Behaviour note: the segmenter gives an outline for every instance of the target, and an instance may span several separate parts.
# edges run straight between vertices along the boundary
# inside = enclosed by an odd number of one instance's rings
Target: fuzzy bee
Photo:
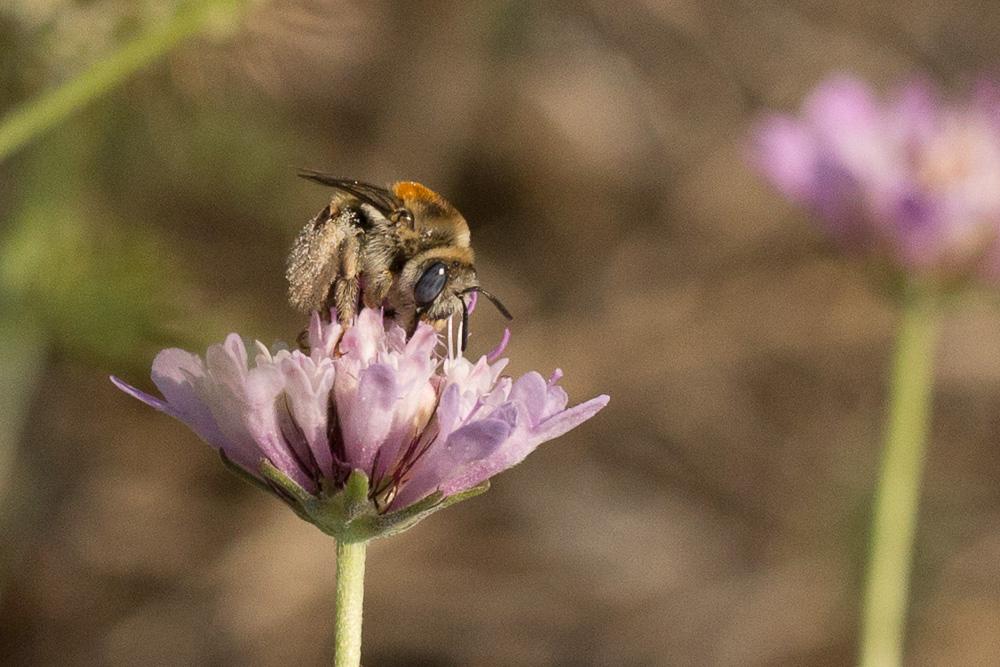
[[[335,306],[341,324],[351,323],[361,304],[374,308],[382,307],[411,335],[421,319],[440,329],[452,317],[461,313],[460,340],[463,351],[467,345],[470,301],[478,293],[488,298],[508,320],[511,315],[499,300],[479,285],[468,225],[462,215],[444,198],[419,183],[401,181],[387,189],[355,180],[342,179],[311,171],[302,171],[299,176],[336,189],[330,203],[301,230],[290,253],[286,274],[291,305],[299,310],[327,312]]]

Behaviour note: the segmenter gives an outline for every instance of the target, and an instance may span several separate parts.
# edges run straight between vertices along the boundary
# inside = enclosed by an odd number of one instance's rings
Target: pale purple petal
[[[976,82],[973,88],[971,99],[971,104],[982,113],[992,123],[995,130],[1000,131],[1000,85],[994,80],[980,77]]]
[[[393,411],[398,395],[395,370],[387,364],[375,364],[361,371],[359,380],[355,383],[341,382],[342,373],[338,375],[334,385],[335,396],[340,424],[348,461],[354,468],[370,472],[374,456],[393,424]]]
[[[881,112],[877,101],[871,89],[863,80],[847,75],[838,75],[826,80],[816,87],[803,104],[803,115],[824,139],[836,144],[846,139],[853,144],[853,137],[877,132],[880,127]]]
[[[251,360],[242,339],[234,334],[208,349],[204,360],[180,350],[165,350],[154,360],[152,377],[165,398],[160,400],[112,377],[116,386],[136,398],[189,424],[201,437],[255,476],[265,459],[309,493],[335,492],[349,469],[364,470],[378,494],[395,494],[390,509],[399,509],[437,490],[449,495],[476,485],[524,458],[537,445],[568,430],[594,414],[608,400],[603,396],[566,411],[567,394],[557,384],[562,372],[557,370],[547,382],[537,373],[529,373],[515,381],[499,376],[508,362],[484,356],[473,362],[460,356],[442,359],[437,349],[440,336],[429,326],[421,323],[409,340],[398,324],[384,323],[380,312],[366,309],[346,332],[336,321],[335,311],[327,324],[314,312],[308,328],[309,354],[275,345],[274,352],[256,342]]]
[[[407,344],[407,337],[405,332],[401,327],[395,326],[391,326],[385,333],[385,346],[388,350],[398,354],[404,352]],[[418,330],[422,327],[418,326]]]
[[[510,392],[510,400],[524,406],[531,424],[536,424],[549,414],[547,409],[548,403],[548,385],[540,374],[536,372],[529,372],[514,382]]]
[[[230,334],[223,344],[210,346],[206,353],[205,362],[207,373],[215,384],[225,387],[235,395],[242,395],[245,391],[245,387],[248,371],[247,352],[242,339],[236,334]]]
[[[509,328],[505,328],[500,343],[491,351],[486,356],[487,361],[491,363],[497,360],[504,352],[510,340],[510,336],[511,336]]]
[[[126,383],[119,378],[113,375],[109,377],[113,384],[122,391],[161,412],[176,417],[176,413],[170,408],[166,402],[142,391]]]
[[[446,434],[449,434],[459,426],[461,417],[460,413],[461,391],[459,385],[453,384],[446,387],[441,396],[436,413],[436,420],[440,430]]]
[[[940,104],[929,81],[921,79],[910,82],[898,91],[892,108],[889,113],[894,122],[887,124],[887,130],[898,132],[902,150],[917,151],[930,140],[939,128],[939,114]]]
[[[327,434],[329,396],[335,377],[333,364],[328,360],[318,365],[298,350],[282,357],[277,361],[284,376],[285,406],[289,412],[291,433],[286,433],[285,438],[291,445],[297,436],[303,438],[308,449],[308,456],[315,461],[318,468],[326,476],[333,476],[333,458]],[[307,456],[305,452],[300,452],[300,457]]]
[[[552,416],[536,428],[530,429],[517,428],[516,433],[510,437],[503,447],[498,448],[489,456],[479,461],[462,475],[449,480],[441,489],[447,496],[472,487],[493,476],[521,462],[542,443],[560,436],[589,419],[606,406],[609,400],[609,396],[603,395]]]
[[[176,348],[161,350],[152,363],[151,378],[163,396],[173,416],[185,423],[201,438],[217,450],[225,444],[225,439],[220,430],[204,397],[205,369],[201,360],[197,356]]]
[[[860,80],[845,76],[838,76],[823,83],[811,94],[804,104],[803,113],[825,156],[818,158],[817,163],[834,166],[856,176],[862,175],[873,180],[892,176],[895,153],[893,146],[885,141],[886,126],[881,109],[869,87]]]
[[[382,317],[379,310],[369,309],[363,309],[354,325],[341,338],[341,351],[364,365],[372,363],[381,349],[385,347],[385,332]]]
[[[311,491],[315,489],[315,483],[310,480],[282,435],[275,403],[283,388],[283,379],[279,370],[270,363],[249,369],[245,345],[239,336],[231,334],[223,344],[210,347],[206,355],[207,378],[201,397],[210,409],[224,440],[223,449],[229,457],[255,474],[261,460],[266,459],[304,488]]]
[[[509,420],[492,417],[466,425],[452,433],[444,443],[435,443],[415,469],[411,480],[405,486],[393,503],[394,507],[403,507],[439,489],[446,495],[451,495],[454,488],[468,488],[479,482],[466,485],[466,480],[479,477],[472,464],[485,459],[494,453],[509,438],[513,425]]]
[[[315,491],[315,484],[307,474],[295,453],[289,446],[283,435],[276,407],[276,403],[284,388],[284,380],[279,370],[273,366],[259,366],[248,372],[245,388],[245,401],[241,418],[251,439],[255,442],[261,453],[276,467],[308,491]]]
[[[330,324],[323,323],[319,313],[315,311],[312,312],[307,332],[311,358],[318,363],[324,359],[331,359],[334,355],[335,350],[343,332],[343,327],[338,323],[336,309],[330,311]]]
[[[818,151],[815,139],[801,123],[791,118],[783,116],[774,116],[760,122],[754,132],[754,141],[751,160],[782,194],[795,201],[807,201],[814,191]]]
[[[421,322],[413,335],[406,344],[404,352],[407,357],[426,360],[430,360],[434,350],[438,343],[438,335],[434,328]],[[402,331],[401,327],[396,329],[396,331]]]
[[[607,405],[610,399],[609,395],[601,395],[583,403],[555,414],[544,421],[533,431],[532,436],[536,446],[542,442],[556,438],[562,435],[591,418]]]
[[[984,266],[992,261],[991,244],[1000,234],[1000,95],[994,82],[981,81],[965,101],[945,102],[926,78],[912,80],[887,99],[878,99],[866,84],[855,78],[838,76],[821,83],[807,99],[799,117],[771,116],[762,121],[754,132],[752,162],[786,197],[805,206],[825,223],[824,227],[847,249],[869,255],[907,276],[918,276],[924,283],[949,282],[960,276],[994,275]]]

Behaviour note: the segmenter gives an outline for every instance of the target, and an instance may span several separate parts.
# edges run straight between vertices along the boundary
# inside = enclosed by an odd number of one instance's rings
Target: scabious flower
[[[995,88],[983,82],[963,103],[945,103],[927,82],[915,80],[884,99],[878,99],[864,82],[848,76],[838,76],[821,83],[806,100],[799,116],[774,115],[765,119],[755,129],[751,159],[776,188],[789,199],[810,209],[835,239],[853,251],[872,256],[911,277],[936,282],[973,279],[1000,283],[1000,99]]]
[[[608,396],[599,396],[567,410],[567,393],[557,383],[562,373],[557,370],[548,381],[533,371],[515,380],[500,375],[508,360],[500,359],[507,337],[496,351],[473,362],[452,351],[438,353],[439,336],[431,326],[421,323],[409,341],[400,325],[383,321],[380,311],[365,308],[346,332],[337,322],[335,311],[327,324],[314,312],[308,331],[309,350],[269,349],[257,341],[252,359],[238,334],[208,349],[205,359],[179,349],[162,350],[152,364],[152,379],[164,398],[149,395],[113,377],[113,382],[125,392],[187,424],[237,470],[282,498],[300,515],[327,532],[347,541],[362,541],[404,529],[431,512],[486,489],[490,477],[522,461],[534,448],[586,421],[606,405]]]

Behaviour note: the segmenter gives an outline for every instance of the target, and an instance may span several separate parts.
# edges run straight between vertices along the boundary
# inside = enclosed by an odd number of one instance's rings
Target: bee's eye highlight
[[[426,269],[418,280],[414,289],[414,300],[418,306],[426,306],[433,302],[443,290],[448,278],[448,272],[446,266],[440,262],[435,262]]]
[[[414,221],[412,212],[405,208],[400,208],[394,210],[390,215],[390,220],[397,224],[404,224],[412,227]]]

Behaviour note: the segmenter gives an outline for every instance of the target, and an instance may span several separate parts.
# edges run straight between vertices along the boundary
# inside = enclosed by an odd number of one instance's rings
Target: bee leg
[[[343,326],[349,326],[357,315],[360,295],[360,288],[359,271],[361,247],[359,233],[346,237],[341,248],[340,268],[337,279],[333,283],[328,299],[332,299],[332,305],[336,307],[339,321]]]
[[[384,269],[374,275],[372,279],[366,282],[366,284],[363,296],[365,306],[371,308],[379,308],[383,306],[384,302],[387,297],[393,282],[393,274],[389,269]]]
[[[349,278],[338,278],[334,284],[333,290],[334,303],[337,309],[338,319],[341,324],[348,325],[352,322],[357,314],[360,291],[360,282],[357,276]]]

